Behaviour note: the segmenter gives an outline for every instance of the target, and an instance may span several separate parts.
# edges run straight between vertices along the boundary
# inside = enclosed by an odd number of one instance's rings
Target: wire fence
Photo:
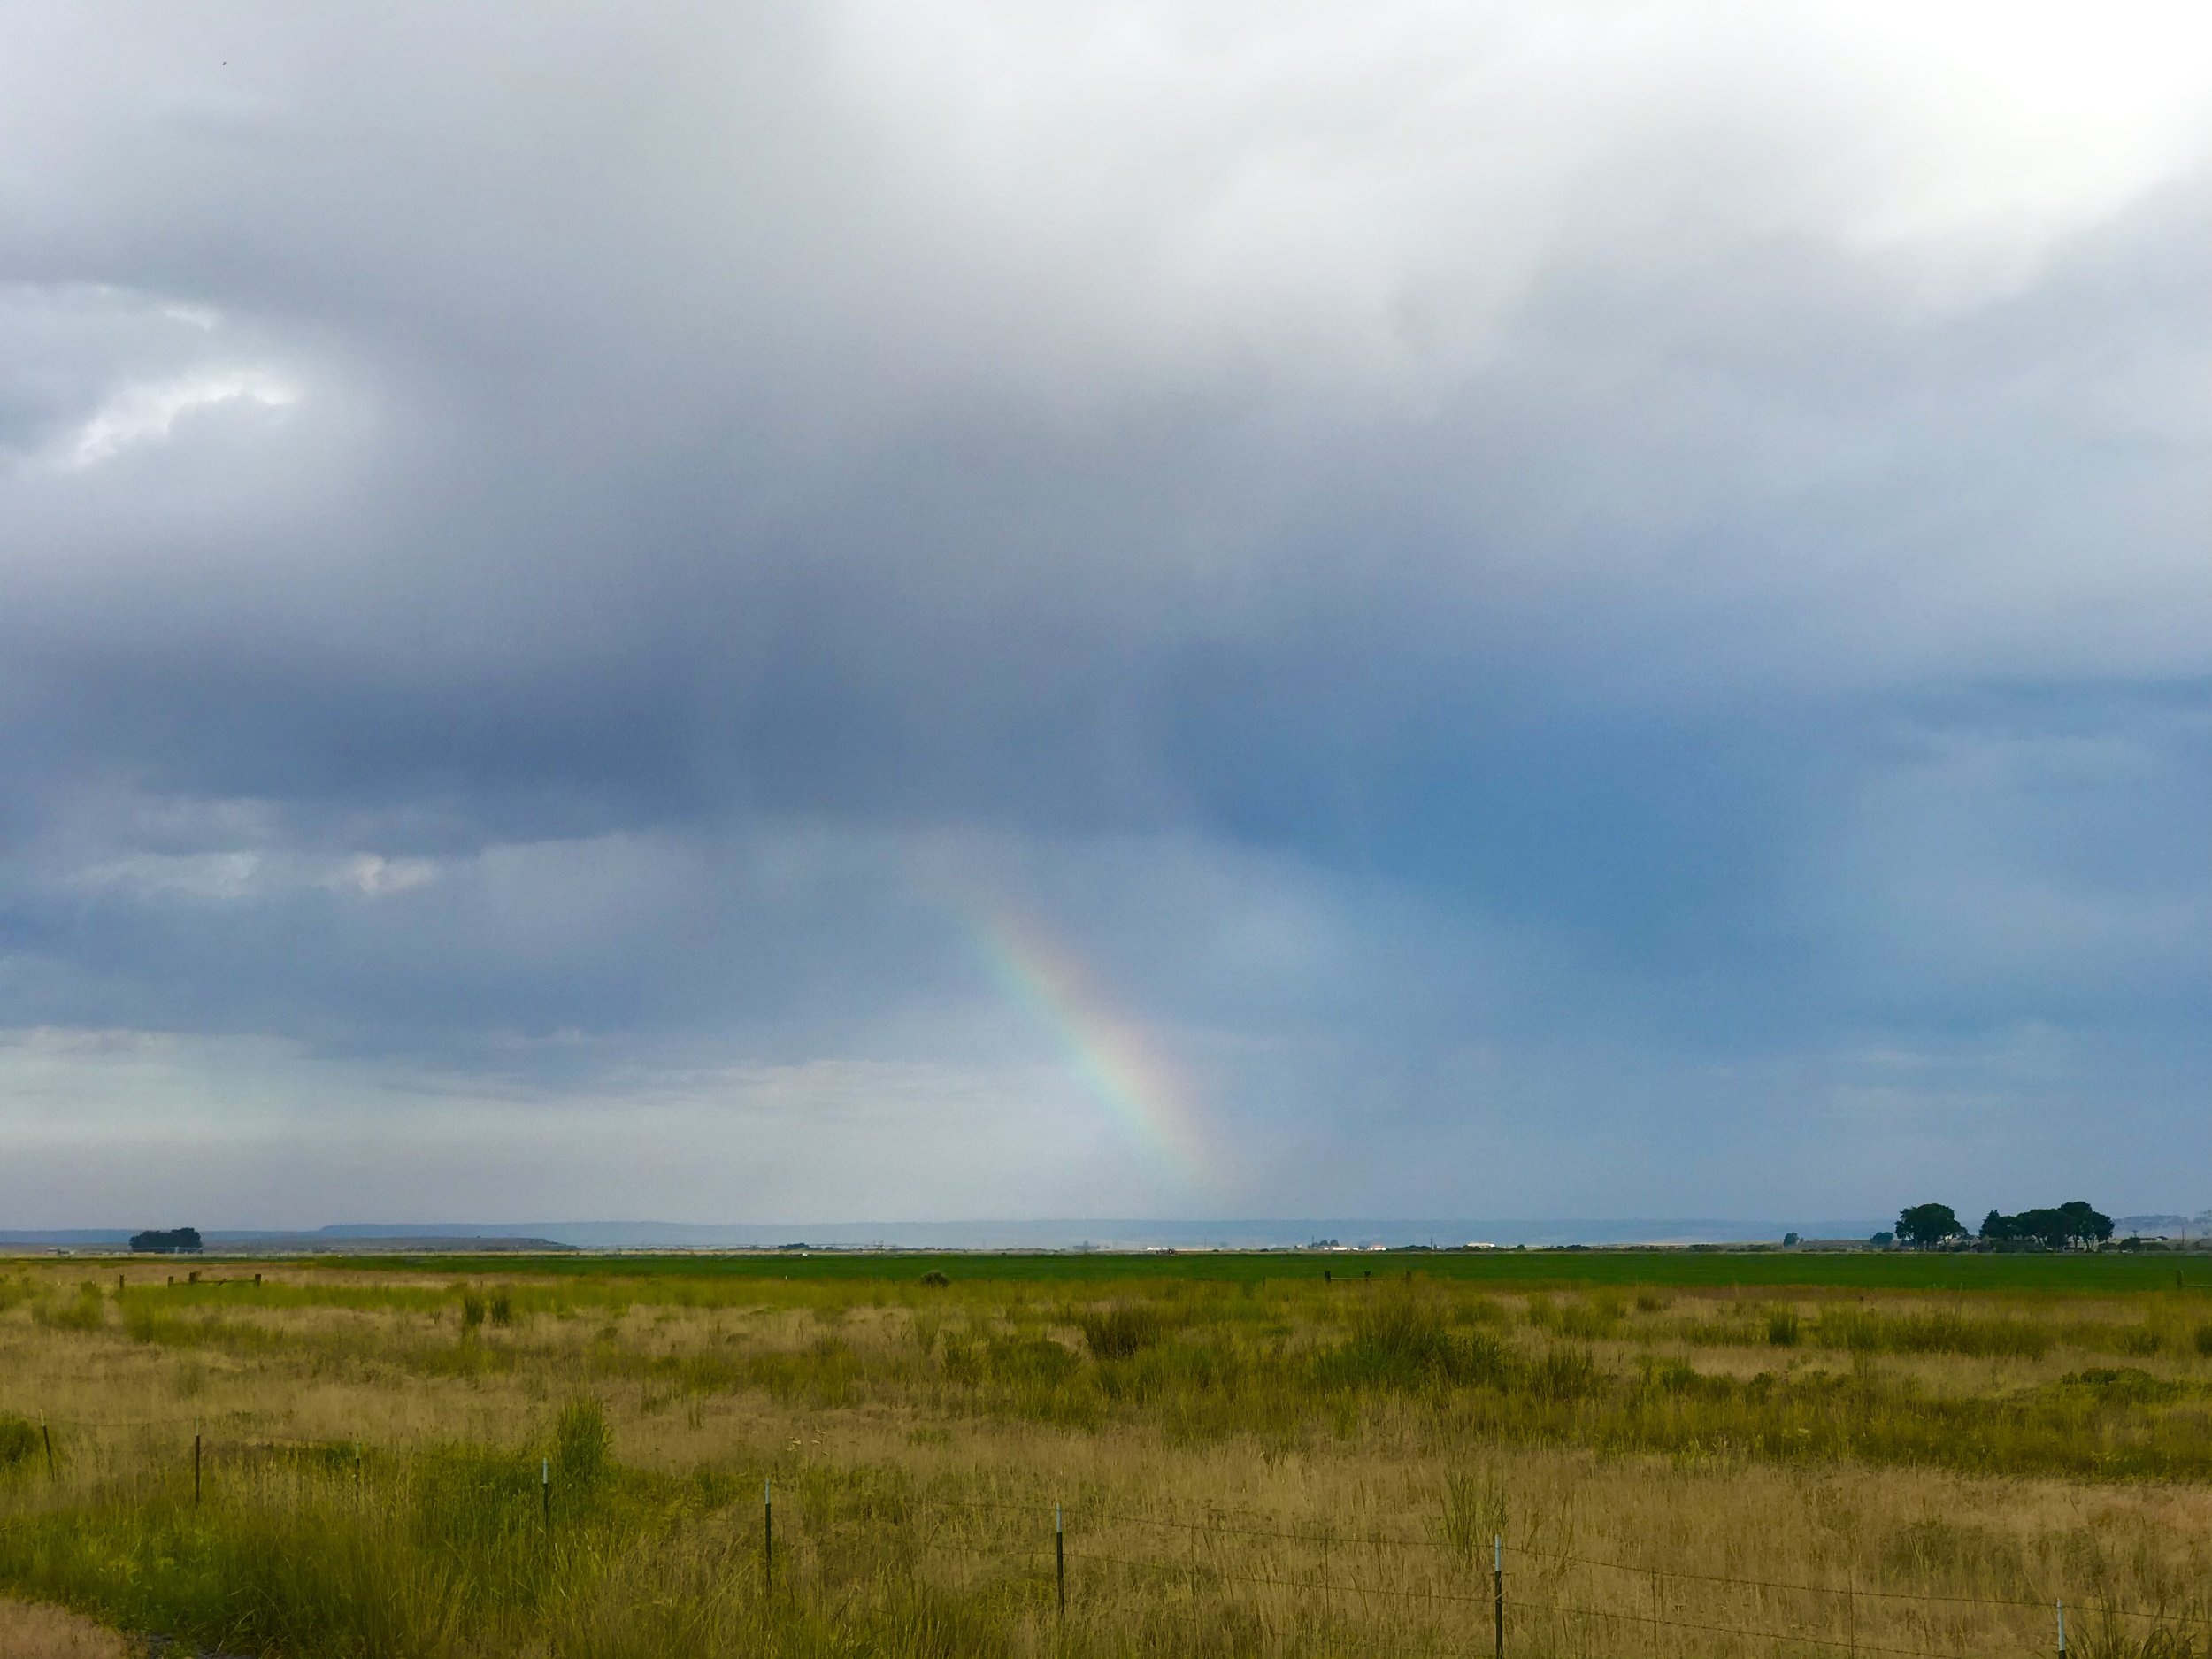
[[[1974,1594],[1769,1578],[1614,1558],[1493,1536],[1486,1551],[1467,1540],[1253,1524],[1263,1517],[1227,1510],[1195,1517],[1140,1513],[1118,1507],[900,1493],[872,1520],[912,1530],[916,1517],[995,1525],[1010,1535],[989,1541],[951,1536],[941,1523],[924,1538],[927,1550],[1018,1566],[1018,1572],[1050,1575],[1061,1614],[1111,1579],[1187,1586],[1248,1586],[1307,1597],[1365,1598],[1491,1613],[1488,1643],[1417,1649],[1436,1658],[1512,1652],[1532,1614],[1784,1647],[1792,1646],[1914,1659],[1989,1659],[2021,1652],[2019,1627],[1983,1632],[1980,1641],[1907,1647],[1857,1634],[1857,1604],[2038,1615],[2048,1621],[2049,1640],[2029,1650],[2069,1654],[2068,1617],[2131,1622],[2147,1633],[2125,1651],[2212,1655],[2212,1637],[2200,1651],[2185,1632],[2212,1629],[2212,1612],[2126,1605],[2111,1600]],[[351,1461],[357,1475],[367,1449],[386,1459],[393,1451],[344,1436],[296,1436],[261,1431],[209,1435],[206,1417],[182,1414],[134,1418],[40,1417],[45,1472],[58,1479],[59,1444],[113,1431],[177,1430],[180,1472],[188,1425],[193,1502],[204,1501],[209,1468],[303,1449]],[[1391,1583],[1286,1569],[1282,1562],[1229,1564],[1199,1553],[1196,1546],[1225,1540],[1255,1541],[1306,1551],[1365,1552],[1373,1562],[1442,1559],[1456,1571],[1478,1571],[1481,1555],[1490,1556],[1490,1584],[1474,1589]],[[1852,1609],[1848,1633],[1732,1622],[1680,1606],[1679,1588],[1830,1599]],[[1648,1594],[1642,1609],[1594,1606],[1555,1597],[1563,1575],[1574,1571],[1642,1580]],[[792,1494],[775,1494],[772,1479],[763,1481],[759,1544],[762,1572],[771,1578],[804,1512]],[[1193,1545],[1179,1555],[1133,1553],[1100,1546],[1118,1529],[1179,1534]],[[544,1525],[553,1527],[553,1466],[542,1463]],[[1554,1587],[1528,1594],[1519,1582],[1532,1570]],[[1677,1590],[1675,1603],[1661,1607],[1661,1592]]]

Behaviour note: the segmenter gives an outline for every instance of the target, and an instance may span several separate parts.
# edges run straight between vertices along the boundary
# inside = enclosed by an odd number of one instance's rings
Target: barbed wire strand
[[[1797,1593],[2039,1610],[2053,1605],[2047,1601],[1880,1589],[1765,1579],[1641,1564],[1514,1544],[1508,1548],[1524,1556],[1655,1577]],[[1079,1510],[1074,1516],[1125,1524],[1181,1529],[1198,1532],[1271,1538],[1306,1545],[1386,1548],[1420,1548],[1459,1552],[1462,1547],[1440,1540],[1373,1535],[1300,1532],[1141,1516],[1113,1511]],[[2212,1624],[2212,1617],[2131,1609],[2084,1602],[2081,1609],[2121,1617]]]
[[[1803,1594],[1931,1604],[2042,1610],[2050,1601],[1811,1584],[1659,1567],[1516,1544],[1517,1555],[1662,1578]],[[1063,1509],[1066,1519],[1180,1530],[1201,1534],[1267,1538],[1312,1547],[1384,1549],[1417,1548],[1463,1553],[1449,1541],[1383,1534],[1346,1534],[1244,1526],[1220,1520],[1194,1521],[1111,1510]],[[1035,1521],[1046,1504],[908,1494],[904,1503],[944,1513],[1013,1515]],[[268,1435],[206,1441],[209,1451],[264,1451],[287,1448],[337,1451],[363,1443],[345,1438]],[[2085,1601],[2075,1604],[2082,1613],[2171,1624],[2212,1624],[2212,1617]],[[202,1417],[178,1416],[135,1419],[47,1418],[54,1428],[116,1429],[180,1426],[206,1421]],[[1317,1582],[1312,1588],[1487,1604],[1490,1597]],[[1086,1551],[1069,1556],[1166,1572],[1221,1571],[1186,1563],[1144,1563]],[[939,1538],[933,1544],[973,1554],[1006,1555],[1034,1552],[1038,1546],[1014,1546],[993,1551]],[[1559,1610],[1650,1622],[1647,1616],[1563,1608]],[[1747,1634],[1759,1633],[1663,1620],[1683,1628]],[[1269,1578],[1246,1581],[1295,1587],[1303,1581]],[[1826,1642],[1828,1639],[1767,1634],[1771,1639]]]
[[[1937,1650],[1891,1647],[1856,1640],[1684,1620],[1645,1614],[1618,1613],[1560,1604],[1517,1601],[1507,1603],[1514,1613],[1540,1611],[1737,1636],[1766,1641],[1793,1641],[1921,1659],[1958,1659],[1957,1655]],[[1139,1562],[1087,1551],[1070,1553],[1070,1562],[1083,1561],[1171,1576],[1184,1576],[1202,1572],[1217,1582],[1233,1582],[1348,1594],[1378,1594],[1402,1599],[1494,1606],[1494,1597],[1407,1590],[1325,1580],[1305,1580],[1235,1573],[1185,1563]]]

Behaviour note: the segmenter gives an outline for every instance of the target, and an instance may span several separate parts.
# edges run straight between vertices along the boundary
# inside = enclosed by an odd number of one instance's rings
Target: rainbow
[[[997,905],[972,907],[967,913],[979,952],[999,988],[1061,1045],[1085,1088],[1141,1140],[1190,1179],[1205,1181],[1215,1166],[1212,1153],[1182,1079],[1134,1025],[1116,1012],[1080,963],[1033,926]]]

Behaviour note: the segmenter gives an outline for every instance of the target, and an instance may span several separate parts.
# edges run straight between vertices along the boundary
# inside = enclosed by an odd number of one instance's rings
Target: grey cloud
[[[249,8],[51,27],[8,60],[0,202],[0,1026],[144,1027],[497,1075],[520,1041],[550,1091],[695,1057],[1043,1064],[1050,1040],[1002,1004],[962,938],[961,892],[1000,891],[1060,927],[1222,1115],[1288,1148],[1249,1202],[1304,1206],[1363,1123],[1531,1119],[1721,1140],[1760,1102],[1908,1099],[1915,1084],[1857,1082],[1860,1053],[1943,1046],[1945,1091],[2018,1088],[2023,1121],[2051,1122],[2076,1085],[2016,1079],[2003,1033],[2047,1025],[2166,1102],[2202,1080],[2204,757],[2207,174],[2193,153],[2149,187],[1940,217],[1983,151],[1924,135],[1803,38],[1704,19],[1658,42],[1597,34],[1571,53],[1513,7],[1441,19],[1099,20],[833,8],[781,21],[736,10],[323,16]]]

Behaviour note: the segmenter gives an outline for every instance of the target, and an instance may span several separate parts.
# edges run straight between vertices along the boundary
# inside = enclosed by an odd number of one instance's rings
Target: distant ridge
[[[216,1254],[256,1255],[457,1253],[555,1253],[573,1251],[581,1247],[549,1238],[500,1232],[368,1229],[357,1233],[210,1231],[202,1233],[204,1250]],[[0,1246],[97,1250],[127,1248],[131,1233],[119,1228],[41,1232],[0,1232]]]
[[[2115,1224],[2115,1236],[2124,1238],[2131,1234],[2148,1239],[2204,1239],[2212,1236],[2212,1210],[2191,1216],[2160,1214],[2118,1217]]]
[[[1479,1220],[1441,1218],[1060,1218],[949,1222],[829,1221],[718,1224],[604,1221],[514,1223],[498,1230],[541,1235],[584,1248],[772,1248],[797,1242],[826,1247],[1005,1249],[1281,1248],[1333,1240],[1348,1247],[1487,1244],[1498,1246],[1778,1243],[1791,1231],[1807,1238],[1866,1238],[1893,1225],[1893,1220]],[[489,1225],[442,1224],[423,1229],[457,1238],[491,1233]],[[391,1235],[403,1230],[388,1225],[360,1224],[360,1234]],[[340,1237],[354,1229],[341,1226],[321,1231]]]
[[[256,1253],[327,1253],[334,1251],[771,1248],[799,1242],[819,1247],[957,1249],[1248,1249],[1295,1248],[1328,1240],[1349,1248],[1484,1245],[1534,1247],[1778,1243],[1790,1232],[1807,1239],[1863,1239],[1893,1225],[1889,1220],[1519,1219],[1309,1217],[1202,1219],[1117,1218],[990,1219],[958,1222],[829,1221],[706,1224],[634,1221],[343,1223],[309,1231],[203,1230],[208,1249]],[[0,1231],[0,1245],[96,1248],[124,1245],[130,1229]]]

